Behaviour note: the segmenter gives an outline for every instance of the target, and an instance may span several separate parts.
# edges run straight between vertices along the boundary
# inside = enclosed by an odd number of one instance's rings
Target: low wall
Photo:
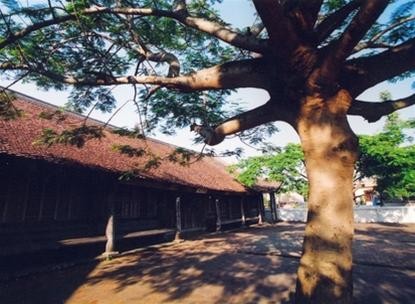
[[[362,223],[374,222],[383,223],[415,223],[415,206],[411,206],[407,207],[356,207],[354,210],[354,214],[355,222]],[[307,209],[303,208],[279,208],[278,211],[278,219],[282,221],[294,221],[305,222],[307,217]]]
[[[292,221],[305,222],[307,217],[307,209],[303,208],[278,208],[277,211],[277,216],[278,220],[285,221]]]

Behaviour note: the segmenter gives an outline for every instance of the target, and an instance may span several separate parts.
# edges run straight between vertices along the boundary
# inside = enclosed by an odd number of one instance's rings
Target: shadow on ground
[[[295,286],[295,274],[299,260],[304,226],[300,224],[286,224],[282,223],[272,226],[254,227],[241,231],[218,234],[153,249],[128,255],[109,261],[96,264],[91,263],[25,278],[0,284],[0,303],[289,303]],[[358,227],[354,250],[356,263],[354,271],[355,299],[357,303],[410,303],[414,297],[413,233],[415,226],[362,225]]]

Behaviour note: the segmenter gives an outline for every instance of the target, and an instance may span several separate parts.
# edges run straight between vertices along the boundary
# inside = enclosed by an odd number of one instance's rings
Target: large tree
[[[214,0],[179,0],[173,1],[127,0],[109,1],[105,0],[37,1],[30,7],[21,7],[16,0],[4,0],[0,17],[0,68],[10,77],[36,82],[38,86],[60,89],[73,86],[72,103],[75,109],[82,110],[95,103],[96,108],[111,110],[115,106],[108,87],[129,84],[141,91],[141,100],[136,99],[141,114],[151,122],[162,122],[169,128],[174,125],[182,126],[197,122],[192,128],[201,134],[208,145],[216,145],[229,135],[276,121],[286,121],[298,132],[304,153],[309,184],[309,212],[297,281],[296,300],[300,302],[331,303],[352,303],[352,245],[353,229],[352,176],[358,153],[358,142],[346,119],[347,114],[360,115],[370,121],[415,103],[415,95],[395,101],[369,102],[356,99],[365,90],[383,81],[405,75],[415,68],[415,44],[413,8],[415,1],[357,0],[252,0],[261,22],[243,30],[235,29],[221,19],[213,7]],[[269,101],[251,110],[239,113],[231,117],[221,112],[229,90],[245,87],[261,88],[269,92]]]

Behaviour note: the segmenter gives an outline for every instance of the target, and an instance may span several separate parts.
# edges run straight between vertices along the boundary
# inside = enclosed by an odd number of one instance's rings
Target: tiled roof
[[[271,192],[275,191],[279,189],[281,185],[281,182],[275,181],[263,180],[259,180],[251,187],[254,189],[261,192]]]
[[[39,113],[46,111],[55,111],[57,107],[20,94],[15,94],[17,98],[14,102],[15,106],[23,111],[23,116],[17,119],[5,121],[0,119],[0,153],[30,158],[36,158],[56,162],[64,162],[77,163],[84,166],[93,167],[120,173],[143,167],[148,161],[148,157],[130,157],[113,150],[113,145],[128,145],[135,148],[142,148],[147,146],[152,153],[161,157],[171,154],[177,147],[152,139],[136,139],[117,135],[111,132],[109,128],[105,129],[103,138],[89,140],[81,149],[75,146],[60,144],[49,146],[32,144],[39,138],[44,128],[50,128],[58,132],[82,125],[84,118],[77,114],[66,112],[67,118],[59,123],[54,120],[41,119]],[[233,192],[245,192],[246,188],[233,179],[231,175],[227,173],[223,164],[212,157],[205,157],[200,160],[184,166],[167,160],[162,161],[160,167],[139,171],[140,178],[150,182],[157,182],[180,185],[203,191],[207,190]],[[89,120],[91,124],[97,124],[97,121]]]

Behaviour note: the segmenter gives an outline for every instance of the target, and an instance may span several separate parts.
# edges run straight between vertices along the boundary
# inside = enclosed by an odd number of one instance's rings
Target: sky
[[[218,6],[223,19],[237,27],[242,28],[252,25],[256,19],[251,1],[231,0],[227,0]],[[370,101],[378,101],[380,92],[387,90],[392,94],[394,99],[407,96],[415,92],[413,85],[415,79],[413,78],[394,84],[384,82],[370,89],[362,94],[358,99]],[[63,106],[66,102],[69,92],[41,91],[31,84],[27,84],[17,83],[12,89],[59,106]],[[268,98],[268,95],[265,91],[256,89],[240,89],[229,97],[231,100],[240,102],[248,109],[256,107],[266,102]],[[194,134],[187,128],[182,130],[178,130],[176,135],[172,136],[157,133],[154,137],[163,141],[197,151],[202,150],[203,144],[193,144]],[[285,123],[275,123],[280,131],[270,138],[269,142],[277,146],[283,146],[291,142],[299,143],[299,139],[292,127]],[[349,116],[349,121],[354,132],[358,134],[372,134],[381,131],[385,120],[384,118],[375,123],[368,123],[359,117]],[[111,124],[121,127],[132,127],[138,123],[138,118],[132,103],[128,103],[111,121]],[[241,147],[245,150],[244,157],[257,155],[261,152],[250,148],[240,142],[236,137],[232,139],[227,139],[222,143],[215,147],[215,151],[233,150],[238,147]],[[131,87],[123,86],[119,86],[113,92],[119,106],[131,98],[133,93]],[[403,110],[397,112],[404,118],[415,118],[415,105]],[[96,111],[90,116],[99,120],[106,121],[111,114],[103,114]],[[0,77],[0,85],[5,86],[11,81],[6,81]],[[237,160],[234,157],[223,159],[226,162],[234,162]],[[21,1],[21,3],[26,3],[26,1]]]

